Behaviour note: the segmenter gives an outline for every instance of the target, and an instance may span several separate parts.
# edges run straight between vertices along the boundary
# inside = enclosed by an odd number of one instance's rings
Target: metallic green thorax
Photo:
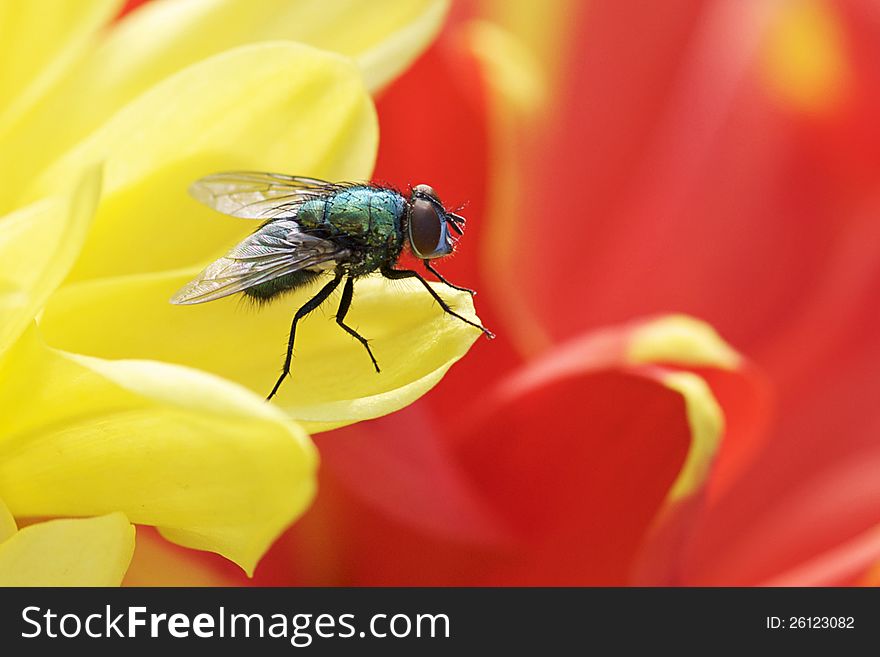
[[[296,221],[305,227],[326,230],[333,241],[348,245],[357,257],[351,264],[350,273],[355,276],[364,274],[396,261],[401,251],[403,243],[402,221],[406,202],[400,194],[394,191],[366,186],[346,188],[331,196],[308,201],[301,206],[296,216]]]

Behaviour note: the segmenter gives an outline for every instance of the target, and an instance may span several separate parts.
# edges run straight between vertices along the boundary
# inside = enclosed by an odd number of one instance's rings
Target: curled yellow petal
[[[133,554],[136,530],[122,513],[112,513],[98,518],[52,520],[25,527],[0,544],[0,586],[119,586]]]
[[[178,366],[146,361],[109,361],[52,350],[43,345],[33,331],[24,335],[0,368],[0,406],[17,412],[0,416],[0,494],[16,516],[87,516],[122,510],[133,522],[158,526],[165,536],[182,545],[221,553],[250,572],[271,543],[309,505],[315,489],[316,452],[306,434],[282,412],[241,388],[211,375]]]
[[[691,431],[691,443],[684,463],[668,495],[668,501],[673,502],[686,496],[695,491],[705,480],[721,440],[724,429],[724,413],[704,379],[690,372],[663,372],[659,378],[664,385],[680,393],[684,398],[687,418]]]
[[[508,380],[504,394],[512,395],[542,383],[586,369],[599,371],[618,368],[651,379],[681,395],[691,434],[691,441],[687,457],[668,495],[668,501],[673,502],[695,491],[705,480],[724,433],[724,413],[705,379],[694,372],[676,371],[663,365],[689,366],[731,370],[742,364],[743,358],[715,332],[709,324],[686,315],[666,315],[593,332],[554,351],[536,361],[517,378]]]
[[[671,503],[687,496],[699,488],[707,477],[724,432],[724,413],[708,384],[703,378],[691,372],[670,370],[651,366],[668,364],[689,367],[703,367],[734,371],[742,365],[744,358],[720,336],[709,323],[687,315],[671,314],[632,323],[626,332],[622,350],[623,362],[648,366],[646,373],[682,395],[691,432],[691,443],[683,466],[669,493],[667,501]]]
[[[633,329],[628,338],[628,361],[635,363],[672,363],[694,367],[705,366],[726,369],[735,369],[742,361],[741,356],[721,338],[710,324],[686,315],[667,315],[641,323]]]
[[[88,170],[70,194],[47,198],[27,206],[0,219],[0,355],[4,352],[32,322],[35,314],[68,273],[81,247],[98,201],[101,183],[101,170],[96,167]]]
[[[376,374],[363,347],[334,323],[337,295],[299,324],[291,378],[283,384],[275,402],[302,423],[312,432],[383,415],[409,404],[437,383],[449,367],[466,353],[480,333],[476,329],[442,312],[419,282],[388,281],[378,276],[357,280],[348,323],[368,338],[382,371]],[[48,343],[72,351],[108,358],[133,357],[175,362],[215,373],[238,382],[264,397],[271,389],[281,368],[293,313],[315,293],[316,288],[303,289],[257,309],[234,297],[193,306],[173,306],[167,300],[197,269],[88,282],[67,286],[54,295],[40,322]],[[476,322],[470,295],[438,285],[434,288],[460,313]]]
[[[252,224],[223,217],[192,200],[186,190],[193,180],[212,172],[233,169],[257,169],[307,174],[330,179],[356,179],[368,177],[373,165],[377,141],[375,109],[356,68],[344,58],[294,43],[268,43],[238,48],[212,57],[167,78],[125,107],[84,142],[60,159],[36,181],[30,193],[38,196],[52,189],[85,162],[105,161],[105,192],[82,256],[71,275],[73,279],[178,267],[203,261],[254,229]]]

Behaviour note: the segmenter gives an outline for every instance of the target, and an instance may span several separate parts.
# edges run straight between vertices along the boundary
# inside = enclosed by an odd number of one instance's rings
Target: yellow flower
[[[100,516],[121,512],[132,522],[157,526],[166,538],[182,545],[221,553],[250,572],[276,536],[306,508],[314,493],[317,456],[305,430],[319,430],[381,415],[402,407],[428,390],[471,345],[480,332],[441,313],[420,287],[370,280],[358,282],[350,319],[371,342],[384,371],[376,375],[360,345],[318,315],[301,326],[292,379],[282,387],[277,406],[262,401],[276,374],[292,312],[304,300],[294,295],[256,315],[228,300],[184,309],[167,302],[180,285],[254,228],[249,222],[218,216],[186,197],[190,181],[220,169],[256,169],[297,173],[334,180],[370,178],[378,139],[375,112],[369,93],[382,87],[424,48],[439,28],[448,3],[441,0],[333,1],[157,0],[107,27],[120,2],[91,0],[59,6],[49,1],[0,2],[4,27],[27,37],[0,41],[0,99],[0,239],[0,496],[15,517]],[[458,312],[475,318],[469,296],[440,290]],[[36,531],[28,527],[11,538],[21,544]]]
[[[135,530],[122,513],[114,513],[95,518],[55,520],[35,524],[19,530],[9,510],[0,499],[0,586],[119,586],[134,552]]]

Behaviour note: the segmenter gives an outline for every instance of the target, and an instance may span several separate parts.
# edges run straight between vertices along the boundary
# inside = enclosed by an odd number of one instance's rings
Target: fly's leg
[[[274,386],[272,390],[267,397],[267,401],[271,399],[277,392],[282,382],[290,373],[290,367],[292,358],[295,332],[298,321],[320,306],[338,286],[343,276],[342,272],[338,271],[333,280],[329,282],[311,299],[298,309],[292,321],[285,361],[281,374]]]
[[[345,324],[344,320],[349,310],[353,296],[354,280],[352,277],[348,277],[345,284],[336,317],[336,323],[350,335],[359,341],[365,348],[372,362],[377,373],[379,373],[380,369],[369,345],[368,340],[359,334],[356,330]]]
[[[409,278],[415,278],[419,280],[429,293],[445,312],[457,318],[467,324],[479,329],[490,339],[496,337],[493,333],[481,325],[471,321],[452,310],[449,306],[430,285],[418,272],[411,270],[400,270],[389,268],[383,268],[381,271],[382,275],[392,280],[397,280]]]
[[[422,261],[426,269],[437,277],[439,281],[452,288],[461,291],[466,292],[474,296],[476,295],[476,291],[472,289],[456,285],[450,282],[438,271],[431,265],[430,260],[426,259]]]

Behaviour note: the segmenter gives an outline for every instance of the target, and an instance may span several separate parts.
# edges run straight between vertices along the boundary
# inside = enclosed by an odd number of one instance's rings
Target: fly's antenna
[[[448,213],[457,218],[461,224],[465,224],[465,218],[458,214],[467,207],[468,203],[467,201],[454,208]]]
[[[448,220],[448,224],[457,235],[461,236],[463,233],[463,228],[466,222],[465,218],[457,213],[457,211],[461,210],[463,206],[457,208],[453,211],[445,213]]]
[[[463,234],[463,230],[467,220],[462,215],[458,214],[461,211],[469,204],[465,202],[445,213],[449,220],[449,224],[456,233],[460,236]]]

